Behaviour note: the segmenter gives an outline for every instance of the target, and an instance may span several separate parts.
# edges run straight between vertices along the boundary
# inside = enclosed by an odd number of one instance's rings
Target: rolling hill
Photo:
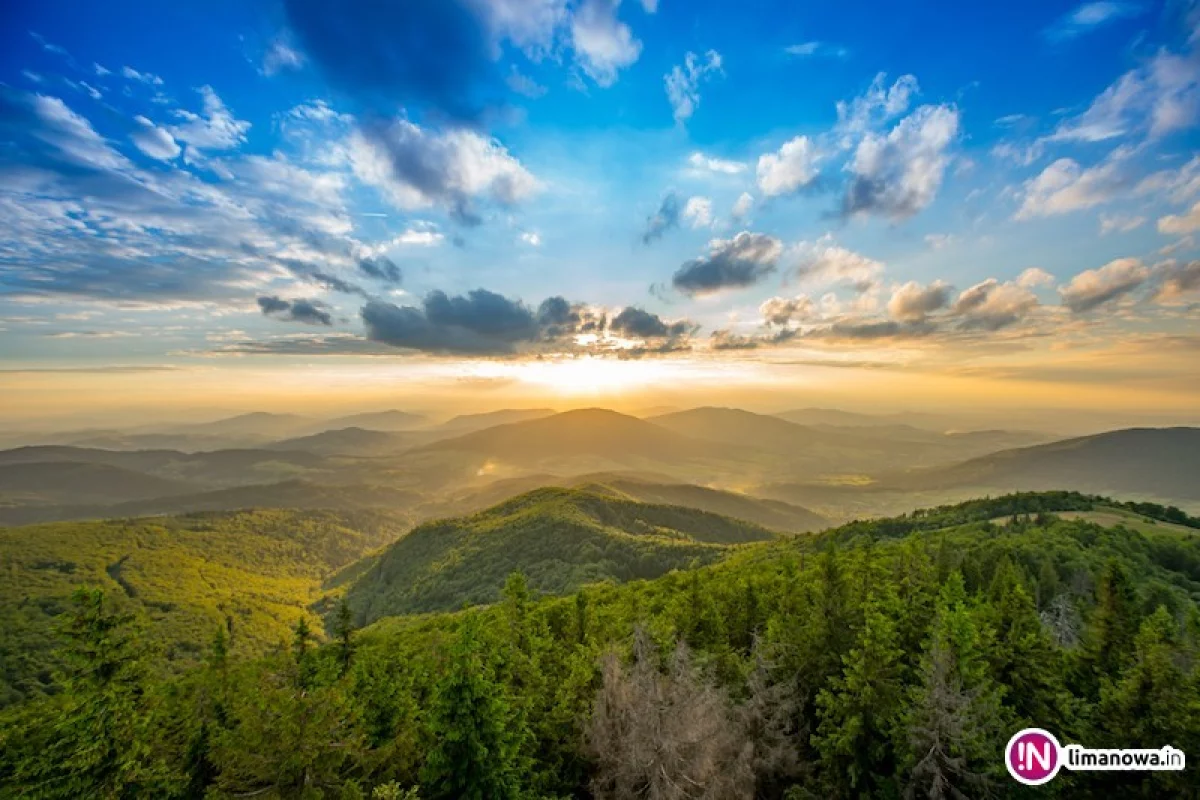
[[[482,413],[461,415],[454,417],[435,428],[440,435],[460,435],[499,425],[528,421],[553,415],[557,412],[552,409],[540,408],[542,409],[504,409]]]
[[[119,502],[182,494],[195,491],[197,485],[178,480],[148,474],[113,465],[100,463],[48,461],[4,464],[0,464],[0,500],[40,503],[76,503]]]
[[[282,440],[268,445],[265,449],[284,451],[306,452],[324,455],[342,455],[371,456],[394,455],[429,439],[418,432],[399,432],[364,429],[359,426],[325,431],[311,435]]]
[[[924,491],[961,488],[1008,490],[1038,490],[1053,487],[1100,494],[1116,494],[1194,503],[1200,500],[1200,428],[1133,428],[995,453],[948,467],[916,471],[880,481],[879,489]]]
[[[362,621],[371,621],[389,615],[456,609],[464,603],[484,603],[496,600],[509,573],[520,569],[538,592],[564,593],[591,582],[654,577],[695,562],[708,563],[722,556],[730,545],[773,539],[775,534],[764,527],[690,508],[642,503],[589,491],[548,487],[515,497],[490,509],[468,517],[430,522],[418,527],[386,549],[348,589],[345,597]]]
[[[244,486],[115,502],[109,497],[89,503],[74,495],[55,503],[0,504],[0,525],[14,526],[57,521],[173,515],[246,509],[283,508],[287,509],[352,511],[370,509],[390,512],[397,520],[410,521],[417,517],[412,510],[426,499],[422,494],[389,485],[331,485],[302,480],[292,480],[277,483]]]
[[[214,488],[281,480],[324,470],[330,466],[322,456],[306,452],[284,452],[261,449],[226,449],[206,452],[188,453],[171,450],[120,451],[62,446],[28,446],[0,452],[0,465],[47,463],[72,463],[106,465]]]
[[[604,409],[584,409],[565,412],[529,421],[500,425],[416,448],[415,452],[442,453],[461,453],[529,467],[550,460],[563,460],[587,458],[604,460],[619,465],[643,461],[668,463],[709,458],[720,459],[729,455],[729,449],[712,442],[701,441],[665,429],[650,422]]]
[[[292,627],[319,596],[324,577],[402,534],[405,526],[390,516],[374,512],[342,513],[273,510],[136,520],[59,523],[8,529],[0,536],[0,560],[6,571],[0,594],[0,625],[6,633],[0,644],[0,704],[38,693],[49,678],[56,617],[67,605],[73,588],[84,585],[102,587],[116,603],[143,612],[168,660],[185,664],[195,662],[221,625],[231,630],[231,646],[242,655],[255,655],[288,639]]]
[[[758,498],[743,494],[690,484],[664,483],[642,481],[630,478],[613,477],[603,479],[601,483],[577,484],[577,488],[586,489],[593,486],[614,491],[623,497],[644,503],[684,506],[751,522],[777,531],[798,533],[819,530],[829,526],[829,520],[805,508],[784,502]]]
[[[323,430],[335,430],[345,428],[362,428],[370,430],[394,432],[414,429],[425,425],[428,421],[425,415],[392,409],[390,410],[353,414],[322,421],[318,426]]]

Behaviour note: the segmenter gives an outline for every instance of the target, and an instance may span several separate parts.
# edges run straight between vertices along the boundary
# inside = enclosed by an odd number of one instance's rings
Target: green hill
[[[41,691],[50,676],[47,654],[54,640],[55,618],[66,606],[73,588],[86,585],[102,587],[118,603],[142,612],[169,662],[188,662],[196,658],[220,626],[229,625],[234,650],[250,656],[285,641],[308,605],[318,598],[323,578],[400,535],[405,526],[390,516],[374,512],[344,513],[265,510],[177,517],[46,524],[9,529],[0,532],[0,561],[5,575],[0,587],[0,628],[6,632],[0,644],[0,705]]]
[[[61,462],[36,462],[17,464],[0,464],[0,499],[18,500],[24,503],[97,502],[116,502],[179,494],[195,491],[196,485],[165,477],[161,477],[107,464]]]
[[[771,529],[784,532],[808,532],[828,527],[830,520],[803,507],[780,501],[758,498],[743,494],[690,484],[664,483],[637,480],[630,478],[613,477],[604,479],[599,485],[615,490],[625,497],[644,503],[664,504],[690,507],[729,517],[746,520]],[[577,488],[588,488],[587,484]]]
[[[377,560],[347,591],[346,598],[361,619],[370,621],[389,615],[454,609],[462,605],[495,601],[507,576],[516,569],[522,571],[537,591],[560,594],[597,581],[648,578],[697,562],[711,562],[725,553],[730,545],[773,539],[775,534],[764,527],[691,508],[643,503],[587,491],[550,487],[523,494],[473,516],[427,523],[418,527],[384,551]]]

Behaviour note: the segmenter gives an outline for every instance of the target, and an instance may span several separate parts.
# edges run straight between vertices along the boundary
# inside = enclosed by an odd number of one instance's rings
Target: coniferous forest
[[[1002,748],[1015,730],[1034,725],[1092,747],[1173,747],[1200,754],[1200,537],[1195,518],[1151,504],[1140,504],[1147,530],[1067,518],[1097,501],[1074,493],[1041,493],[981,500],[765,542],[735,545],[716,563],[674,569],[653,580],[591,583],[562,596],[539,596],[521,571],[508,575],[498,602],[446,612],[383,618],[369,626],[346,600],[324,609],[323,633],[305,618],[264,657],[234,656],[237,626],[216,625],[201,656],[187,669],[168,669],[144,613],[113,592],[80,587],[55,622],[57,650],[45,690],[5,709],[0,724],[0,795],[17,798],[518,798],[647,798],[1004,797],[1031,794],[1006,776]],[[1200,787],[1192,766],[1179,773],[1062,773],[1038,793],[1063,797],[1196,797]]]

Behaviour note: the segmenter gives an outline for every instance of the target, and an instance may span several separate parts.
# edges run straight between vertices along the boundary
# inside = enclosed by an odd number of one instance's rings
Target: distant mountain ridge
[[[1136,494],[1185,500],[1200,500],[1200,428],[1178,427],[1174,428],[1133,428],[994,453],[951,466],[917,471],[881,480],[879,485],[899,489],[925,490],[966,486],[1013,490],[1038,490],[1053,487],[1100,494],[1115,493],[1126,495]]]

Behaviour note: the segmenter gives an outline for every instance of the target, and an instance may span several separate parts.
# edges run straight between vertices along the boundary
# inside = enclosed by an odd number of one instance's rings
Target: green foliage
[[[514,714],[485,656],[477,621],[473,617],[462,626],[457,641],[451,650],[446,672],[435,688],[430,711],[429,733],[432,740],[422,775],[422,782],[431,798],[450,800],[508,800],[519,797],[521,775],[519,755],[524,731],[519,728],[519,716]]]
[[[53,690],[54,620],[68,609],[72,591],[82,585],[104,588],[108,604],[139,615],[146,622],[169,665],[187,669],[198,664],[216,626],[227,626],[227,648],[239,657],[259,656],[285,640],[311,603],[319,599],[323,577],[398,536],[402,530],[390,516],[367,512],[345,513],[262,510],[165,518],[46,524],[5,530],[0,538],[0,623],[7,633],[0,641],[0,707]]]
[[[776,534],[760,526],[685,507],[651,505],[578,490],[546,488],[522,495],[471,517],[422,524],[386,550],[374,565],[347,591],[347,598],[364,622],[395,614],[450,610],[463,605],[498,601],[504,581],[516,569],[523,571],[532,589],[562,595],[588,583],[652,578],[695,562],[710,563],[725,555],[728,545],[769,540]]]
[[[383,620],[355,631],[355,594],[331,616],[332,642],[322,645],[315,625],[291,617],[265,658],[240,648],[221,615],[208,620],[206,647],[189,670],[163,670],[155,645],[168,640],[161,619],[117,588],[70,608],[60,675],[46,679],[50,695],[20,703],[0,714],[0,796],[355,798],[557,798],[654,789],[663,800],[703,798],[1024,796],[1005,774],[999,755],[1014,730],[1032,723],[1089,746],[1200,748],[1200,538],[1173,526],[1111,527],[1055,515],[1093,501],[1066,493],[996,498],[873,522],[856,522],[822,534],[730,547],[621,528],[654,519],[696,536],[735,531],[727,520],[608,505],[614,499],[567,492],[524,498],[456,524],[430,527],[456,541],[429,575],[465,580],[477,568],[493,605]],[[526,558],[540,570],[550,550],[569,552],[579,529],[591,535],[701,553],[651,580],[592,584],[555,598],[534,575],[507,569]],[[1190,796],[1195,773],[1062,773],[1046,790],[1086,798]],[[407,595],[415,605],[426,588],[442,599],[463,589],[430,579]],[[519,526],[524,536],[509,539],[505,525]]]

